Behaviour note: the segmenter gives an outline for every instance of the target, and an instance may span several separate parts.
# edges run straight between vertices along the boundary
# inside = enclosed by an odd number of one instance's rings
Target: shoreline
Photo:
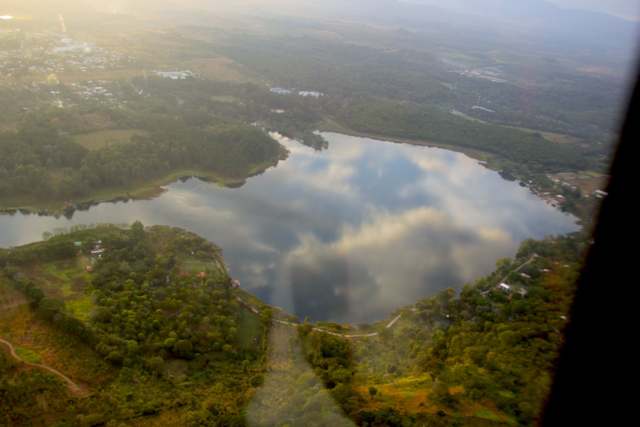
[[[260,175],[288,158],[288,152],[283,151],[276,160],[253,166],[245,177],[226,177],[213,172],[200,169],[180,169],[169,173],[161,177],[142,182],[134,183],[126,187],[115,187],[98,190],[91,195],[72,201],[51,200],[38,203],[34,201],[22,203],[17,203],[13,206],[3,206],[0,201],[0,215],[11,215],[18,213],[31,215],[52,216],[56,217],[70,215],[79,210],[87,210],[94,206],[104,203],[113,203],[140,200],[151,200],[160,196],[167,190],[163,187],[183,179],[196,178],[208,182],[214,183],[226,188],[237,188],[243,186],[250,178]]]
[[[509,162],[509,160],[503,159],[492,153],[465,147],[430,141],[393,137],[357,131],[344,126],[333,120],[320,124],[318,132],[338,133],[354,137],[365,138],[400,144],[406,144],[416,146],[444,149],[462,154],[476,161],[482,166],[499,174],[504,179],[518,183],[521,186],[529,190],[529,192],[557,210],[574,216],[578,225],[583,228],[589,223],[578,211],[568,210],[563,210],[561,205],[557,200],[548,198],[545,189],[539,189],[534,187],[534,176],[505,176],[503,170],[500,166],[502,162]],[[562,195],[562,189],[559,189],[555,192]],[[580,172],[587,172],[582,170]]]

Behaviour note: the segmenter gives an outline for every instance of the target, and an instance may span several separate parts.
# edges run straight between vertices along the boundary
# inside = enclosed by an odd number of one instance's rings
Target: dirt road
[[[366,334],[344,334],[324,329],[323,328],[313,327],[312,330],[318,332],[324,333],[326,334],[349,339],[356,338],[361,338],[374,337],[379,335],[378,331]],[[259,315],[260,313],[258,309],[241,298],[236,296],[237,301],[248,309],[255,314]],[[277,319],[275,319],[274,322],[283,325],[291,327],[296,327],[300,326],[300,324]],[[393,327],[396,322],[402,317],[402,314],[399,314],[386,325],[386,329]]]
[[[87,394],[86,388],[85,389],[74,382],[64,374],[52,367],[42,364],[31,363],[24,360],[19,357],[15,350],[14,346],[9,342],[1,338],[0,339],[0,344],[4,344],[8,349],[10,354],[13,358],[19,362],[31,367],[47,371],[52,374],[56,376],[65,382],[70,392],[75,395],[79,396],[83,396]]]

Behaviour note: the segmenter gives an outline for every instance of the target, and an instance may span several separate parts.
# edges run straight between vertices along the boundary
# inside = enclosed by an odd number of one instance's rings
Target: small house
[[[511,290],[511,286],[503,282],[498,285],[498,289],[499,289],[505,292],[510,292]]]

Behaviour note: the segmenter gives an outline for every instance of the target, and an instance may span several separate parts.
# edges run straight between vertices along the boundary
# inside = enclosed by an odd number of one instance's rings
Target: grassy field
[[[240,317],[238,327],[238,344],[239,348],[249,350],[256,349],[262,342],[264,332],[264,328],[258,316],[246,309],[240,311]]]
[[[356,387],[356,389],[368,403],[366,407],[371,410],[379,410],[386,407],[391,407],[395,408],[401,412],[414,414],[419,413],[424,413],[435,414],[440,408],[429,401],[428,397],[431,385],[431,378],[427,375],[414,378],[411,377],[403,378],[394,383],[382,384],[369,384]],[[375,387],[377,391],[376,395],[372,397],[369,393],[369,387]]]
[[[187,68],[191,69],[196,73],[202,77],[211,80],[239,83],[262,83],[263,81],[246,69],[229,58],[223,57],[197,59],[186,64]]]
[[[0,314],[4,311],[9,310],[12,308],[27,304],[27,301],[23,294],[16,290],[4,281],[4,280],[0,275]]]
[[[114,129],[110,130],[103,130],[82,134],[74,135],[73,141],[92,151],[96,151],[112,145],[121,144],[127,144],[132,142],[132,136],[144,136],[148,135],[148,132],[136,129]]]
[[[66,302],[65,306],[75,317],[85,322],[89,320],[92,313],[95,307],[93,299],[90,295],[86,295],[83,297]]]
[[[503,126],[508,128],[522,131],[530,133],[537,133],[543,136],[547,140],[559,144],[577,144],[582,142],[579,138],[573,137],[574,136],[559,133],[544,131],[523,127],[510,126]]]
[[[29,349],[21,347],[16,347],[15,350],[17,355],[23,360],[27,362],[37,364],[37,363],[41,363],[42,360],[40,356],[35,352]]]
[[[204,272],[212,270],[218,270],[219,265],[213,261],[209,260],[202,260],[194,258],[187,258],[180,261],[181,268],[186,271],[190,273],[195,273]]]
[[[532,134],[540,134],[545,139],[551,142],[559,144],[577,144],[583,142],[579,139],[570,135],[552,132],[538,130],[524,127],[510,126],[505,125],[501,127],[523,131]],[[454,110],[452,114],[456,116],[461,117],[473,122],[485,124],[490,124],[489,122],[470,116],[462,112]]]
[[[60,82],[66,84],[82,82],[93,80],[93,81],[100,80],[114,81],[117,80],[127,80],[137,76],[141,76],[144,75],[144,70],[140,69],[115,69],[113,70],[91,70],[86,72],[78,70],[67,71],[56,74],[56,76]],[[14,78],[17,82],[26,82],[39,81],[43,82],[47,80],[48,74],[41,74],[34,73]]]
[[[90,273],[86,272],[85,267],[91,263],[86,257],[77,257],[76,259],[47,263],[33,267],[26,273],[45,293],[49,297],[64,301],[67,309],[76,317],[84,321],[88,320],[94,308],[93,297],[89,294],[88,286],[90,282]]]

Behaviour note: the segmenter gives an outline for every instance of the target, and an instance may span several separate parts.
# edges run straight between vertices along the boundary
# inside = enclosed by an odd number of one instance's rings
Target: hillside
[[[237,288],[227,274],[219,248],[186,231],[164,227],[143,228],[138,222],[129,229],[107,226],[73,231],[42,242],[0,252],[0,339],[0,407],[5,425],[182,425],[315,425],[441,425],[534,425],[547,393],[579,267],[582,241],[578,235],[524,243],[514,260],[500,260],[496,272],[465,287],[459,296],[452,289],[397,311],[390,320],[366,326],[302,323]]]
[[[17,348],[22,360],[36,362],[60,371],[81,387],[83,392],[77,393],[49,372],[14,360],[3,350],[0,368],[3,372],[0,388],[0,412],[7,425],[99,425],[106,422],[145,426],[145,422],[194,425],[214,419],[229,426],[239,417],[252,388],[259,383],[264,367],[266,325],[237,302],[218,248],[187,232],[156,226],[145,231],[138,223],[128,230],[111,227],[101,227],[55,237],[48,241],[2,252],[0,257],[5,273],[0,281],[3,309],[0,318],[0,336]]]
[[[304,325],[300,330],[307,358],[346,413],[360,425],[387,426],[422,425],[535,425],[551,385],[554,364],[563,340],[562,336],[581,260],[581,240],[577,235],[524,243],[514,260],[501,260],[493,274],[465,287],[459,296],[451,289],[398,311],[399,320],[391,326],[378,325],[379,335],[363,339],[343,339],[314,331]]]

